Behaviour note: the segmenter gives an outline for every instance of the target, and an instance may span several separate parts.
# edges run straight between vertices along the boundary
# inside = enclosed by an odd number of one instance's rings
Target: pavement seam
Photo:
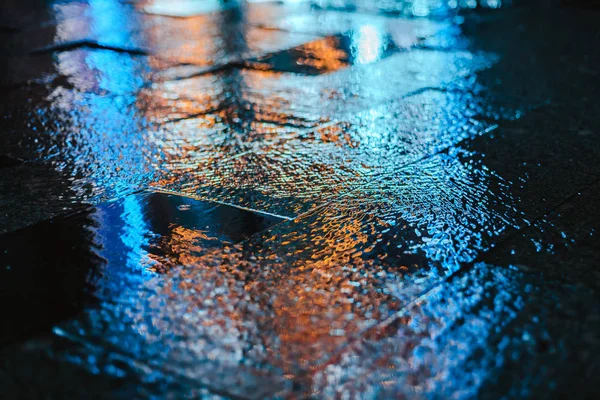
[[[255,213],[273,217],[279,218],[285,221],[289,221],[293,220],[293,218],[273,213],[267,211],[259,210],[235,204],[208,198],[203,196],[195,196],[183,193],[178,192],[173,190],[164,189],[159,187],[155,188],[149,187],[146,190],[153,192],[155,192],[178,196],[191,198],[191,199],[209,202],[231,207]],[[268,228],[269,230],[272,226]]]
[[[134,55],[139,55],[148,56],[149,53],[140,49],[131,48],[129,49],[102,44],[92,40],[85,39],[83,40],[70,42],[53,45],[34,50],[28,53],[32,55],[59,52],[65,52],[85,48],[111,51],[119,53],[124,53]]]

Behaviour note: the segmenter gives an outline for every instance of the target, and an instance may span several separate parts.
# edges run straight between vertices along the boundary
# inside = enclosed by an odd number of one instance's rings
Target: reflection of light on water
[[[123,58],[112,52],[96,52],[88,55],[85,60],[89,68],[98,72],[98,87],[110,93],[121,94],[120,98],[108,98],[104,96],[93,97],[88,104],[90,108],[90,122],[97,130],[99,124],[103,132],[103,136],[96,136],[101,132],[94,132],[86,138],[92,148],[97,147],[93,152],[99,159],[99,165],[111,165],[115,163],[117,155],[105,148],[106,142],[121,143],[124,132],[137,132],[140,121],[131,113],[123,112],[123,105],[132,105],[136,98],[130,94],[132,89],[140,87],[143,82],[139,72],[135,70],[134,61],[130,58]],[[123,222],[123,232],[120,236],[122,242],[128,249],[126,264],[130,269],[146,271],[143,246],[148,244],[143,234],[148,231],[144,218],[143,211],[135,196],[128,196],[123,203],[124,208],[121,218]],[[118,1],[95,0],[90,2],[90,12],[94,33],[101,34],[108,32],[127,15],[122,5]],[[132,146],[121,146],[119,153],[119,168],[138,171],[144,162],[136,146]],[[129,35],[124,31],[114,28],[110,38],[117,43],[126,44]],[[137,134],[130,138],[132,142],[143,139]],[[101,122],[93,117],[101,115],[105,118]]]
[[[307,57],[298,59],[298,64],[311,66],[317,69],[327,71],[335,71],[343,68],[347,66],[347,53],[339,48],[339,40],[333,37],[329,37],[322,40],[307,43],[304,47]]]
[[[403,15],[419,17],[440,16],[449,16],[448,10],[467,9],[473,9],[479,7],[495,9],[505,6],[509,6],[513,4],[513,0],[410,0],[355,0],[351,1],[335,0],[312,0],[312,3],[323,9],[346,9],[350,6],[360,12],[379,12],[384,11],[402,14]]]
[[[57,69],[71,81],[75,87],[92,92],[62,99],[58,97],[54,103],[68,113],[72,130],[80,135],[78,140],[64,144],[64,151],[76,168],[81,168],[92,184],[92,190],[113,189],[118,192],[128,190],[128,183],[121,178],[134,180],[142,178],[149,170],[144,154],[139,148],[145,143],[144,128],[147,124],[137,113],[135,92],[143,85],[144,64],[128,55],[110,51],[83,50],[60,53],[57,58]],[[95,0],[90,2],[86,12],[90,20],[87,33],[95,37],[108,38],[112,44],[126,45],[129,38],[127,31],[117,28],[131,19],[129,12],[119,1]],[[59,22],[59,29],[63,22],[68,25],[68,20]]]
[[[148,13],[183,17],[214,12],[234,7],[243,4],[244,0],[225,1],[215,0],[154,0],[144,7],[144,11]],[[290,4],[307,2],[306,0],[281,0],[278,2]],[[245,0],[250,3],[263,3],[271,2],[271,0]]]
[[[57,25],[54,40],[57,43],[70,40],[74,38],[78,38],[79,33],[87,31],[88,27],[85,18],[79,18],[84,11],[85,5],[78,3],[67,3],[65,4],[54,4],[52,8],[54,16],[59,23]]]
[[[502,6],[502,1],[500,0],[487,0],[487,6],[491,8],[498,8]]]
[[[379,127],[382,121],[385,116],[381,107],[376,107],[364,113],[364,117],[363,121],[365,125],[364,128],[365,136],[362,145],[369,148],[364,150],[371,154],[376,154],[380,157],[385,149],[385,137],[384,130]],[[369,173],[369,168],[365,168],[364,173]]]
[[[382,32],[373,25],[364,25],[352,34],[352,50],[355,54],[356,64],[365,64],[375,62],[381,58],[385,49],[385,41]]]
[[[64,144],[64,150],[75,166],[83,169],[94,190],[103,190],[108,187],[118,192],[129,190],[127,179],[140,179],[149,171],[144,154],[139,148],[145,143],[144,131],[145,121],[138,115],[135,92],[143,85],[143,67],[140,62],[127,55],[110,51],[84,50],[75,52],[64,52],[57,56],[57,69],[68,78],[77,88],[91,92],[69,98],[62,103],[60,98],[54,103],[69,114],[71,129],[79,133],[79,141]],[[142,207],[134,196],[124,199],[122,214],[110,216],[98,216],[99,228],[97,233],[101,242],[106,242],[107,248],[125,248],[125,260],[110,260],[113,265],[125,264],[129,269],[147,272],[149,258],[144,250],[149,240],[144,236],[148,230]],[[118,28],[132,17],[120,1],[90,0],[85,13],[90,20],[83,33],[106,40],[114,45],[127,46],[130,37],[128,31]],[[68,28],[70,24],[68,17],[73,14],[59,8],[56,15],[65,17],[59,20],[58,31],[63,24]],[[116,241],[110,238],[115,235],[114,227],[120,227],[121,233]]]
[[[120,57],[115,53],[107,51],[89,53],[85,58],[86,64],[93,70],[101,72],[100,74],[96,74],[96,78],[100,89],[110,92],[112,94],[117,94],[130,92],[132,88],[142,87],[143,79],[135,70],[135,61],[128,57]],[[134,98],[130,97],[131,101]]]
[[[148,255],[147,249],[152,238],[152,233],[145,216],[144,207],[137,196],[128,196],[120,203],[113,203],[105,207],[99,207],[90,215],[93,220],[94,245],[97,254],[104,262],[99,265],[98,276],[92,279],[98,295],[102,298],[119,299],[127,289],[137,287],[154,275],[151,268],[154,262]]]
[[[123,230],[120,238],[123,243],[129,250],[127,254],[127,259],[126,264],[132,270],[139,270],[145,273],[149,272],[146,264],[149,259],[143,247],[148,245],[148,239],[145,235],[149,230],[145,221],[143,210],[138,200],[135,196],[127,196],[123,202],[123,212],[120,216],[124,223]]]
[[[428,0],[416,0],[413,5],[412,7],[412,11],[413,15],[417,16],[421,16],[423,17],[429,15],[430,11],[430,5]]]
[[[157,14],[182,17],[214,12],[235,6],[239,2],[233,1],[229,2],[229,4],[216,0],[205,0],[201,1],[195,0],[181,0],[177,1],[169,0],[154,0],[148,5],[144,7],[144,11],[151,14]]]
[[[128,30],[122,28],[123,17],[127,18],[127,12],[123,4],[118,1],[96,0],[88,0],[89,6],[89,14],[92,20],[92,29],[94,33],[98,37],[114,46],[123,47],[128,47],[130,36]]]
[[[77,32],[70,32],[71,36],[78,38],[85,37],[93,39],[101,39],[101,43],[107,43],[113,46],[128,48],[130,44],[131,38],[129,29],[123,29],[123,25],[129,25],[133,21],[131,11],[118,1],[114,0],[89,0],[86,9],[77,8],[76,10],[64,7],[55,7],[54,12],[58,21],[57,32],[64,32],[77,29]],[[96,80],[101,89],[116,93],[131,92],[141,86],[142,82],[140,71],[135,71],[133,58],[109,51],[91,51],[86,53],[85,61],[78,60],[75,52],[59,53],[57,68],[61,74],[75,79]],[[72,20],[85,14],[87,25],[73,26]],[[62,37],[65,41],[69,37]]]

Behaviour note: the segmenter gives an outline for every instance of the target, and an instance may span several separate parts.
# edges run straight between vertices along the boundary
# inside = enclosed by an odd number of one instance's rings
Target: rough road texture
[[[0,386],[3,398],[488,398],[595,398],[600,370],[600,260],[600,11],[595,1],[323,1],[286,3],[141,0],[8,0],[0,7],[0,308],[2,312]]]

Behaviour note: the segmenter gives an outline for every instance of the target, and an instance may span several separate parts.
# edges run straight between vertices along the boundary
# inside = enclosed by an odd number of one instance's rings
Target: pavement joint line
[[[255,152],[256,151],[251,149],[239,153],[233,156],[227,157],[222,160],[223,161],[230,161],[244,156]]]
[[[96,41],[86,39],[76,41],[63,43],[56,45],[48,46],[33,50],[28,54],[34,55],[39,54],[67,52],[83,48],[86,48],[111,51],[119,53],[125,53],[133,55],[140,55],[147,56],[151,54],[143,50],[134,48],[130,49],[101,44]]]
[[[210,66],[203,70],[191,73],[192,74],[186,75],[178,76],[172,79],[165,79],[160,82],[177,81],[184,80],[226,71],[238,69],[242,69],[246,68],[245,60],[237,60],[218,65]],[[203,68],[203,66],[198,64],[190,63],[182,63],[175,66],[196,66],[199,68]],[[166,59],[159,56],[156,57],[161,59],[166,60]]]
[[[288,33],[304,35],[315,35],[315,33],[314,32],[302,31],[296,31],[289,29],[283,28],[281,27],[269,26],[264,23],[250,23],[249,25],[263,30],[270,31],[284,32]],[[342,32],[337,31],[339,32],[331,33],[334,34],[339,34]],[[304,14],[307,15],[311,15],[309,14]]]
[[[156,188],[150,188],[146,189],[149,191],[173,195],[179,196],[201,201],[206,201],[247,211],[277,218],[288,221],[295,219],[290,217],[277,214],[262,210],[255,209],[239,205],[218,200],[203,196],[196,196],[183,193],[158,187]]]
[[[145,7],[140,10],[135,11],[139,13],[148,16],[153,17],[166,18],[187,20],[208,15],[213,15],[229,13],[233,11],[236,7],[233,3],[228,5],[220,5],[224,8],[220,8],[203,12],[199,12],[194,14],[186,15],[181,15],[173,14],[148,11],[148,7]]]
[[[159,127],[171,123],[175,123],[184,121],[189,120],[200,117],[219,111],[218,107],[217,109],[213,109],[198,113],[194,113],[184,117],[180,117],[171,119],[168,119],[157,124]]]

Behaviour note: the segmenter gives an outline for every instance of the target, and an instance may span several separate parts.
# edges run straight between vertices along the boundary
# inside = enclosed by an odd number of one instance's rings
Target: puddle
[[[124,289],[137,287],[158,274],[164,274],[177,267],[187,265],[190,260],[212,250],[231,245],[282,221],[281,219],[236,208],[163,193],[144,192],[124,197],[120,200],[95,206],[67,217],[61,217],[4,235],[0,239],[0,270],[2,274],[2,297],[21,304],[18,309],[8,306],[4,309],[6,318],[1,342],[23,340],[30,333],[49,326],[97,303],[98,299],[115,302]]]

